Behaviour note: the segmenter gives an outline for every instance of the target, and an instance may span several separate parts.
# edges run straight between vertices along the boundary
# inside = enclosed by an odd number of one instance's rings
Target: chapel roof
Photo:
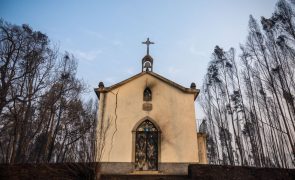
[[[201,90],[194,88],[187,88],[172,81],[156,73],[149,71],[144,71],[142,72],[137,74],[129,78],[118,83],[108,87],[104,87],[100,86],[99,88],[95,88],[94,90],[99,99],[100,97],[100,93],[103,93],[108,92],[129,82],[142,76],[146,74],[148,74],[160,80],[165,83],[182,91],[185,93],[194,94],[194,98],[195,100]]]

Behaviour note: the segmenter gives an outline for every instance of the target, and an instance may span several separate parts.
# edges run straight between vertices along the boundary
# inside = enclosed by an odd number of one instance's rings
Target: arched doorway
[[[155,125],[149,120],[145,120],[137,127],[136,131],[135,150],[135,169],[138,170],[158,170],[158,147],[159,143],[158,141],[159,135],[159,131]]]

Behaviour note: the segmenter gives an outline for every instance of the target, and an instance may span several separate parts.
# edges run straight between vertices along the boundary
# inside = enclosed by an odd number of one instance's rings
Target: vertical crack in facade
[[[115,126],[114,127],[115,129],[112,135],[111,140],[111,144],[108,157],[108,161],[110,158],[110,157],[113,146],[114,137],[117,131],[117,114],[118,102],[118,98],[119,88],[118,91],[115,93],[111,91],[112,94],[115,95],[115,111],[114,109],[115,117],[114,122]]]

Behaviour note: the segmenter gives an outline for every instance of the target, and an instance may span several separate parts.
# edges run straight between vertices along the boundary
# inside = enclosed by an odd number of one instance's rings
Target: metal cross
[[[142,42],[142,44],[146,44],[147,46],[147,55],[149,55],[149,45],[151,44],[155,44],[155,43],[150,41],[148,37],[147,40],[148,41]]]

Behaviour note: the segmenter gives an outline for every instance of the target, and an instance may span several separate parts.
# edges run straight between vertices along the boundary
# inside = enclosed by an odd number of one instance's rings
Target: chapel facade
[[[176,174],[187,174],[187,168],[188,164],[202,163],[207,164],[205,135],[197,132],[196,116],[195,111],[195,101],[200,91],[193,82],[188,89],[154,72],[153,71],[153,59],[149,53],[149,45],[153,43],[148,40],[142,43],[147,45],[147,53],[142,60],[142,71],[139,73],[123,81],[106,88],[102,82],[99,83],[99,87],[94,89],[99,99],[97,134],[97,161],[101,162],[101,169],[102,173],[153,173]]]

